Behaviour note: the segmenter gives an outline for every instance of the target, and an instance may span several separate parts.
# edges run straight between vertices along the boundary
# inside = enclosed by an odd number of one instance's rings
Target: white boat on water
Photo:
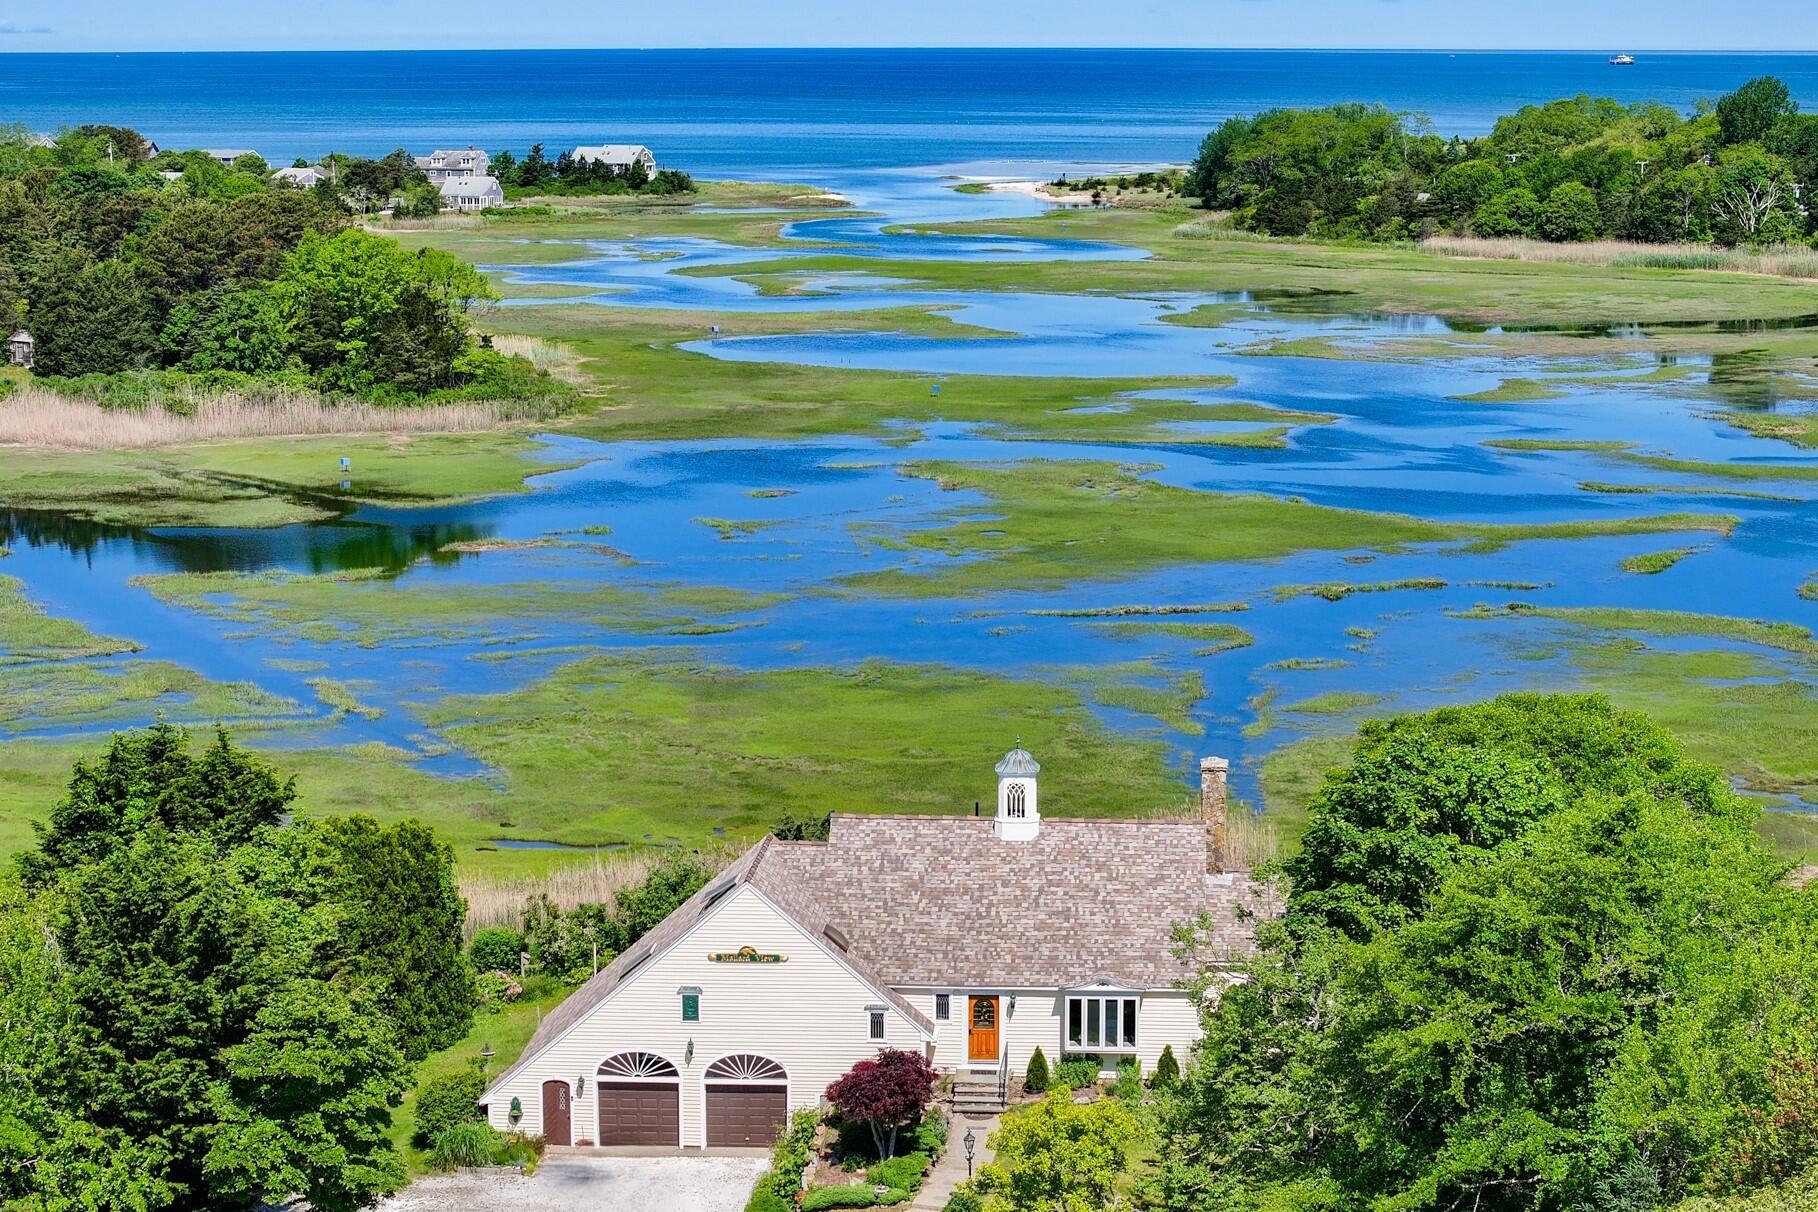
[[[1612,57],[1609,61],[1610,65],[1621,66],[1632,66],[1637,62],[1631,54],[1623,53]]]

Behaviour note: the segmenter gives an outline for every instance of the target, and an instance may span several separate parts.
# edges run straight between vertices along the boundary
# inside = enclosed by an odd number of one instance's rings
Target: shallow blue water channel
[[[422,754],[425,765],[454,774],[476,770],[422,724],[420,707],[445,695],[518,687],[588,648],[669,649],[743,667],[843,664],[871,659],[952,664],[1020,677],[1076,681],[1081,668],[1119,665],[1121,678],[1164,683],[1197,671],[1207,688],[1183,730],[1117,708],[1097,707],[1109,724],[1163,736],[1186,779],[1197,754],[1231,755],[1241,792],[1254,796],[1260,756],[1296,736],[1350,730],[1357,713],[1295,712],[1293,706],[1335,693],[1372,696],[1366,714],[1575,682],[1571,625],[1535,618],[1457,619],[1476,603],[1663,608],[1814,624],[1818,607],[1796,593],[1818,568],[1818,480],[1728,479],[1661,471],[1586,451],[1503,451],[1487,440],[1624,441],[1699,462],[1811,464],[1791,448],[1724,425],[1697,365],[1680,381],[1633,382],[1653,361],[1604,354],[1593,340],[1568,365],[1556,358],[1385,360],[1255,355],[1272,340],[1322,336],[1357,347],[1411,334],[1447,338],[1438,318],[1298,314],[1231,297],[1130,298],[905,291],[869,277],[824,280],[810,296],[766,297],[733,278],[679,276],[681,267],[746,260],[772,268],[799,254],[660,240],[576,248],[573,262],[516,269],[524,280],[597,286],[601,303],[699,309],[812,310],[931,304],[1000,336],[939,338],[886,333],[699,340],[701,357],[872,367],[928,377],[931,392],[942,374],[1232,375],[1235,386],[1194,396],[1334,415],[1334,423],[1296,426],[1281,450],[1161,442],[1136,446],[1010,440],[990,427],[940,422],[882,439],[598,443],[549,436],[551,462],[582,464],[534,477],[524,494],[437,509],[361,506],[336,522],[263,531],[125,530],[15,514],[6,566],[46,608],[222,681],[249,681],[298,701],[311,724],[271,734],[299,745],[379,740]],[[841,578],[903,564],[927,571],[945,558],[880,542],[982,502],[899,470],[921,459],[1010,461],[1036,458],[1137,462],[1161,482],[1208,491],[1257,492],[1446,521],[1559,521],[1692,511],[1740,517],[1735,533],[1534,541],[1481,553],[1450,543],[1389,554],[1316,552],[1265,563],[1179,565],[1119,580],[953,598],[892,598],[848,590]],[[397,589],[526,584],[606,584],[642,590],[723,586],[775,599],[708,619],[733,628],[711,634],[658,634],[581,619],[501,617],[375,646],[315,642],[161,603],[129,580],[144,573],[219,569],[310,571],[392,568]],[[1133,255],[1108,246],[889,233],[888,225],[1013,213],[1034,203],[1012,195],[959,196],[939,174],[871,173],[830,181],[873,216],[819,219],[792,230],[805,244],[891,257],[1096,257]],[[1255,636],[1253,646],[1197,657],[1202,641],[1041,612],[1233,601],[1248,610],[1193,619],[1234,623]],[[453,554],[449,542],[569,537],[587,527],[609,527],[614,560],[577,545]],[[1439,578],[1446,588],[1276,599],[1279,585]],[[1461,401],[1512,377],[1558,380],[1560,397],[1516,404]],[[323,675],[351,685],[381,715],[331,718],[307,682]],[[1624,557],[1684,545],[1699,551],[1659,576],[1623,573]],[[1167,324],[1167,315],[1204,302],[1235,304],[1215,329]],[[1812,678],[1811,668],[1779,652],[1751,650],[1776,677]],[[68,723],[0,720],[8,735],[61,735]],[[1670,489],[1629,495],[1583,491],[1587,480]],[[1719,649],[1723,641],[1648,639],[1654,648]],[[762,524],[727,538],[700,518]],[[1251,423],[1193,422],[1182,432],[1249,428]]]

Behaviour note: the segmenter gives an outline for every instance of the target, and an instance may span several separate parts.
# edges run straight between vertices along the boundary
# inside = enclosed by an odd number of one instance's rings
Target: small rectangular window
[[[682,996],[681,1003],[682,1009],[681,1016],[682,1022],[698,1022],[700,1017],[699,1000],[699,994],[689,993]]]
[[[1082,1026],[1082,1002],[1080,998],[1069,999],[1068,1022],[1068,1043],[1073,1046],[1079,1046],[1083,1045]]]
[[[1136,1043],[1135,1033],[1136,1021],[1136,1000],[1127,998],[1124,1002],[1123,1029],[1123,1043],[1125,1047],[1134,1048]]]
[[[1097,999],[1089,999],[1086,1003],[1086,1042],[1088,1046],[1099,1046],[1101,1042],[1101,1001]]]
[[[885,1038],[885,1015],[883,1011],[873,1010],[869,1012],[869,1040],[880,1041]]]
[[[943,993],[934,995],[934,1016],[937,1021],[948,1021],[950,1017],[950,995]]]
[[[1105,1002],[1104,1041],[1106,1045],[1115,1046],[1119,1040],[1118,1023],[1118,1018],[1120,1003],[1116,998]]]

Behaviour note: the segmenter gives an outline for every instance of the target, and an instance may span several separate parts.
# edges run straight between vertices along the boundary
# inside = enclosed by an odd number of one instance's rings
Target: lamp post
[[[962,1140],[966,1156],[968,1181],[973,1177],[974,1157],[977,1140],[975,1134],[969,1127]]]
[[[490,1046],[489,1042],[485,1042],[482,1047],[479,1054],[481,1072],[484,1073],[495,1054],[494,1050]]]

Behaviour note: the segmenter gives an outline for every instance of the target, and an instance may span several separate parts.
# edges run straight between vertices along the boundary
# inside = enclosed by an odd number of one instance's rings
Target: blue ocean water
[[[707,175],[1015,162],[1149,163],[1187,160],[1206,129],[1231,114],[1360,99],[1427,115],[1442,134],[1482,134],[1499,114],[1529,103],[1583,92],[1690,107],[1760,74],[1779,74],[1808,108],[1818,105],[1818,54],[1639,54],[1635,67],[1611,67],[1609,49],[1576,53],[1225,51],[1217,50],[636,50],[73,54],[0,54],[0,119],[44,130],[96,120],[129,124],[167,145],[246,145],[277,161],[334,150],[367,153],[473,143],[490,149],[605,141],[646,142],[667,162]]]

